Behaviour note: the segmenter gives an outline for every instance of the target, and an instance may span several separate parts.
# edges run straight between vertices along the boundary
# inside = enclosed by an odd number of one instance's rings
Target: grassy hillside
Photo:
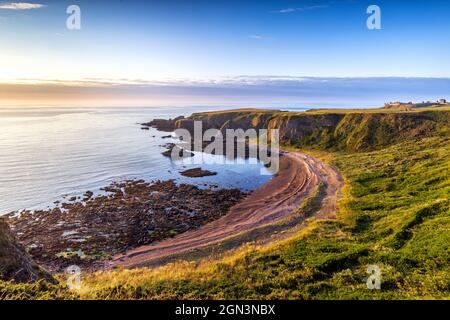
[[[178,121],[180,127],[192,128],[191,121],[202,120],[205,128],[237,129],[242,128],[258,128],[280,129],[280,140],[287,145],[300,148],[317,148],[338,151],[359,151],[379,149],[403,141],[411,141],[418,138],[434,136],[448,136],[450,132],[450,110],[446,107],[407,112],[393,109],[345,110],[323,110],[300,113],[262,110],[236,110],[195,114],[189,119]]]
[[[52,280],[50,276],[36,264],[32,260],[22,245],[20,245],[12,234],[6,222],[0,218],[0,280],[11,279],[17,282],[31,282],[43,278],[48,280]]]
[[[401,118],[393,118],[375,113],[376,118],[365,118],[367,114],[355,113],[355,119],[347,114],[339,117],[325,114],[326,119],[338,119],[338,125],[318,142],[287,142],[287,148],[307,147],[310,153],[336,166],[345,178],[345,187],[336,220],[307,220],[304,228],[290,238],[262,248],[249,244],[224,256],[198,262],[179,262],[155,269],[122,270],[83,275],[83,286],[79,291],[71,292],[60,286],[37,284],[16,285],[0,281],[0,298],[31,298],[148,299],[204,299],[209,298],[226,299],[273,298],[312,299],[383,299],[450,298],[450,136],[448,132],[449,113],[427,112],[414,119],[409,114],[395,113]],[[381,267],[381,290],[368,290],[366,284],[368,264]],[[246,112],[240,115],[247,121],[253,120],[257,122],[298,116],[271,112],[253,113]],[[336,135],[333,141],[339,141],[340,148],[330,147],[325,143],[336,129],[345,133],[346,140],[342,135]],[[370,147],[358,148],[350,147],[360,133]],[[369,137],[386,136],[383,123],[399,130],[394,133],[386,133],[393,140]],[[416,135],[405,135],[414,131],[414,123],[425,129]],[[350,131],[356,135],[352,141]],[[294,121],[306,121],[302,118]]]

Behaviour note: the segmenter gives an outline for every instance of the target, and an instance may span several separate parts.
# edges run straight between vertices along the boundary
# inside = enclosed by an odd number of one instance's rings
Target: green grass
[[[427,137],[440,136],[444,137],[450,135],[450,109],[446,107],[417,109],[413,111],[402,111],[394,109],[367,109],[341,110],[337,109],[327,110],[316,110],[308,112],[290,112],[243,109],[193,114],[191,120],[202,120],[205,128],[233,129],[246,128],[257,128],[279,129],[281,141],[287,145],[299,148],[315,148],[333,151],[358,151],[379,150],[404,141],[413,141]]]
[[[56,285],[49,282],[45,280],[40,280],[34,283],[16,283],[12,282],[0,281],[0,300],[65,300],[78,298],[78,295],[76,293],[72,292],[62,285]]]

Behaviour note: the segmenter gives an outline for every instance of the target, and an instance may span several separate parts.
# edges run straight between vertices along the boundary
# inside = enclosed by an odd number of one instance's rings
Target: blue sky
[[[1,9],[10,1],[0,1],[0,80],[8,82],[26,79],[68,81],[92,79],[105,79],[113,81],[137,80],[146,81],[185,82],[206,81],[210,83],[240,76],[269,77],[450,77],[450,25],[448,21],[450,6],[448,1],[357,0],[275,1],[131,1],[96,1],[26,0],[37,8],[24,10]],[[80,5],[82,15],[82,30],[73,31],[66,29],[66,7],[71,4]],[[366,26],[367,7],[375,3],[381,8],[382,30],[368,30]]]

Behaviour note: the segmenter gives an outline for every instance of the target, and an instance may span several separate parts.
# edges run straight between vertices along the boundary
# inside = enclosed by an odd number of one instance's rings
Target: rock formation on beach
[[[168,149],[163,152],[162,153],[163,156],[168,157],[172,157],[172,155],[175,151],[175,154],[178,153],[178,157],[180,158],[184,158],[193,157],[194,155],[195,154],[191,152],[180,147],[173,143],[169,143],[165,145]]]
[[[197,177],[212,176],[217,175],[217,172],[210,171],[208,170],[204,170],[200,168],[191,168],[193,169],[188,169],[180,172],[183,176],[196,178]]]
[[[144,127],[153,127],[158,128],[158,130],[167,132],[171,132],[175,130],[177,121],[184,119],[184,116],[180,116],[173,119],[155,119],[151,121],[146,123],[142,123],[143,128]]]

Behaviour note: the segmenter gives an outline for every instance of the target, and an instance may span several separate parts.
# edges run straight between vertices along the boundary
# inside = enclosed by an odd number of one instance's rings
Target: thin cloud
[[[270,11],[273,13],[287,13],[300,12],[318,9],[323,9],[328,7],[328,5],[312,5],[313,6],[294,7],[296,8],[290,7],[292,8],[286,8],[278,10]]]
[[[263,36],[259,35],[249,35],[248,37],[252,39],[261,40],[267,39]]]
[[[31,3],[21,2],[15,3],[17,2],[12,2],[10,3],[0,3],[0,9],[7,10],[24,10],[39,9],[45,7],[45,5],[36,3]]]
[[[0,81],[0,85],[50,85],[68,87],[125,87],[129,88],[164,87],[218,87],[222,88],[227,87],[241,88],[245,86],[260,86],[265,88],[272,87],[294,87],[298,86],[307,87],[320,87],[326,85],[339,88],[366,85],[369,87],[372,85],[380,85],[384,83],[388,83],[385,87],[402,84],[406,83],[405,87],[415,84],[419,85],[423,82],[433,82],[434,87],[438,82],[450,84],[450,77],[445,78],[407,77],[319,77],[303,76],[281,75],[276,76],[272,75],[241,75],[239,76],[222,76],[199,78],[192,79],[188,78],[144,79],[91,78],[85,78],[69,80],[53,79],[44,79],[24,78],[11,81]],[[450,86],[444,88],[448,91]]]

